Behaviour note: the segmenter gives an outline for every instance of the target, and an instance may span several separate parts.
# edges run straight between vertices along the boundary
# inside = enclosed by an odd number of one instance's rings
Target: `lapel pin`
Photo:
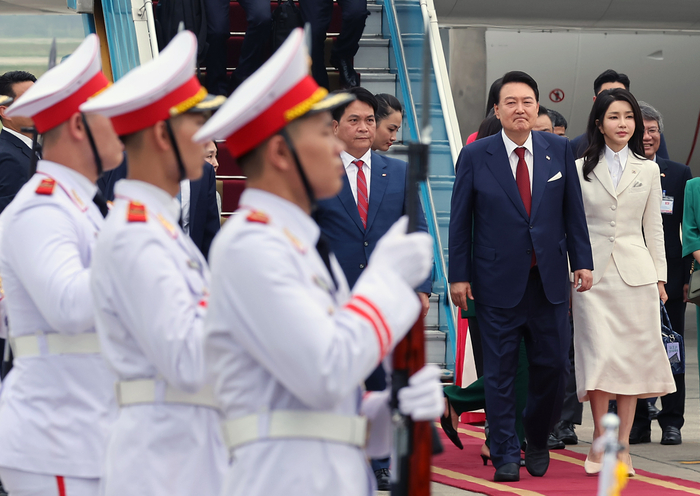
[[[383,172],[382,177],[386,177],[387,175],[388,174],[384,173]]]
[[[638,172],[636,170],[632,170],[632,173],[635,174]]]
[[[547,155],[546,158],[548,160],[550,160],[550,156]]]
[[[665,173],[661,173],[661,177],[666,177]]]

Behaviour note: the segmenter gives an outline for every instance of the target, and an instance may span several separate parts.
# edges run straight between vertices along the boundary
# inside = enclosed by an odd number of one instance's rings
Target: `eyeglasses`
[[[645,129],[645,134],[653,135],[657,135],[660,134],[659,129],[657,128],[649,128]]]

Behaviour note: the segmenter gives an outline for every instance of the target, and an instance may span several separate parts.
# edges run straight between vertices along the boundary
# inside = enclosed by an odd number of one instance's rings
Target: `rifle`
[[[429,421],[416,422],[399,412],[397,396],[399,389],[408,385],[408,379],[425,365],[425,344],[424,321],[422,312],[418,319],[404,339],[395,348],[393,358],[392,389],[392,416],[394,424],[394,444],[391,492],[391,496],[430,496],[431,454],[443,452],[434,425]],[[422,115],[420,141],[409,143],[408,155],[407,210],[409,218],[408,232],[415,232],[417,228],[417,217],[420,213],[418,196],[419,192],[419,183],[427,181],[429,149],[431,138],[431,131],[429,106],[430,92],[429,80],[430,62],[430,44],[428,25],[426,21],[424,28],[425,33],[423,56]]]

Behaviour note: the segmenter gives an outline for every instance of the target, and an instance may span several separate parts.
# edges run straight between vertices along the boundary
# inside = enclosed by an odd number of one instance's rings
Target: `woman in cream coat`
[[[616,399],[620,420],[619,441],[626,449],[620,453],[620,459],[628,465],[629,474],[634,475],[628,444],[637,399],[664,395],[676,390],[661,336],[659,298],[665,301],[666,265],[661,210],[662,195],[658,165],[644,158],[642,140],[644,126],[637,100],[625,89],[612,89],[598,95],[590,115],[587,130],[590,145],[583,157],[576,162],[580,180],[594,260],[593,288],[585,293],[573,292],[574,341],[576,361],[576,379],[580,402],[590,400],[594,423],[594,439],[603,434],[601,419],[607,412],[609,400]],[[603,454],[590,451],[584,465],[587,474],[594,474],[600,471]]]

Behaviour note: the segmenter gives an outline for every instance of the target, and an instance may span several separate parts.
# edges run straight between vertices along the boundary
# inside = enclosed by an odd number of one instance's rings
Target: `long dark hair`
[[[635,123],[635,130],[628,143],[630,151],[640,159],[644,159],[643,145],[644,125],[641,110],[635,97],[626,89],[616,88],[606,90],[597,95],[590,114],[587,127],[587,137],[589,145],[584,154],[583,176],[586,181],[590,181],[589,175],[597,165],[600,157],[606,146],[604,137],[598,128],[603,122],[605,114],[612,103],[616,101],[625,101],[631,105]]]
[[[484,119],[481,124],[478,131],[476,139],[477,140],[499,133],[503,129],[500,121],[495,115],[491,115]]]

